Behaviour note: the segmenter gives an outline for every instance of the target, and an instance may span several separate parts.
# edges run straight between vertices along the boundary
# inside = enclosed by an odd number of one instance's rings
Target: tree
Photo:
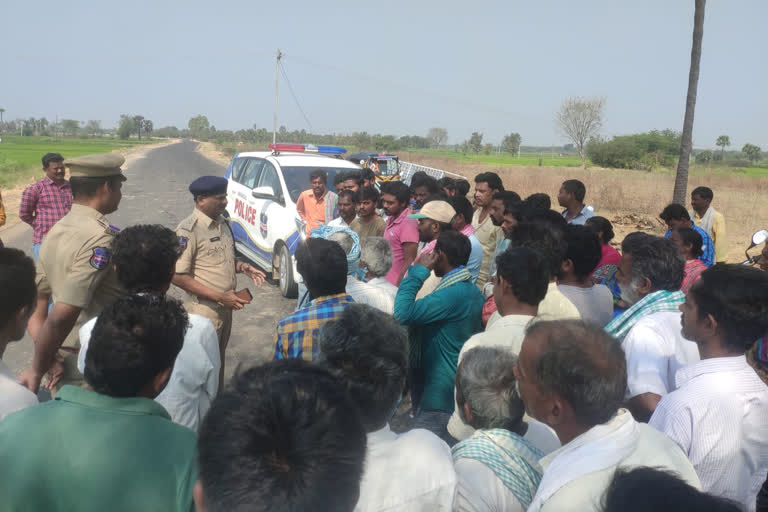
[[[561,132],[573,142],[581,158],[583,167],[586,167],[585,145],[589,139],[598,135],[603,122],[603,112],[605,105],[605,98],[600,97],[590,98],[580,98],[567,98],[561,105],[560,109],[556,114],[557,125]]]
[[[3,114],[6,110],[4,108],[0,108],[0,126],[3,122]]]
[[[61,130],[65,136],[76,136],[79,129],[79,121],[71,119],[63,119],[61,122]]]
[[[144,120],[143,123],[143,128],[147,136],[149,136],[153,131],[153,122],[150,120]]]
[[[682,133],[680,153],[673,194],[673,202],[685,205],[687,197],[687,189],[690,154],[692,149],[692,135],[700,65],[706,0],[695,0],[694,24],[691,53],[691,60],[685,113]]]
[[[120,139],[128,139],[132,133],[136,132],[136,122],[133,116],[122,114],[120,117],[119,127],[118,128],[117,133]]]
[[[86,124],[84,128],[84,132],[88,135],[93,136],[99,135],[102,133],[101,122],[100,120],[89,120]]]
[[[480,152],[482,148],[482,144],[483,134],[477,132],[473,132],[468,142],[469,148],[476,153]]]
[[[190,119],[188,123],[188,128],[190,133],[190,137],[194,138],[203,139],[208,137],[209,132],[210,128],[210,124],[206,116],[202,115],[198,115]],[[284,130],[284,126],[280,128]]]
[[[722,135],[717,138],[716,143],[717,146],[721,147],[721,153],[720,160],[724,160],[724,148],[731,145],[730,139],[728,135]]]
[[[708,150],[704,150],[696,154],[695,157],[697,163],[707,163],[711,162],[713,158],[713,154],[712,151]]]
[[[512,153],[516,153],[520,150],[521,138],[520,134],[515,132],[505,136],[502,142],[502,149],[507,152]]]
[[[752,144],[748,143],[743,146],[742,151],[753,164],[762,158],[762,151],[760,147]]]
[[[443,128],[435,127],[429,129],[426,138],[430,140],[431,144],[435,147],[438,148],[442,145],[447,141],[447,130]]]
[[[138,135],[138,139],[141,140],[141,132],[143,125],[144,117],[140,115],[136,115],[133,119],[134,119],[135,125]]]

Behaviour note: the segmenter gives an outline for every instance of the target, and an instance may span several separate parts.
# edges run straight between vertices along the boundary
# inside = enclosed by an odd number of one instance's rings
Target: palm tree
[[[728,135],[722,135],[718,137],[716,141],[716,145],[721,147],[721,160],[725,159],[724,158],[724,148],[731,145],[730,139]]]
[[[4,108],[0,108],[0,131],[2,131],[3,127],[3,114],[5,111],[5,109]]]
[[[686,107],[681,142],[680,154],[674,187],[673,198],[673,203],[686,204],[687,188],[690,154],[692,149],[692,134],[701,56],[705,8],[706,0],[695,0],[694,26],[688,89],[687,94]]]

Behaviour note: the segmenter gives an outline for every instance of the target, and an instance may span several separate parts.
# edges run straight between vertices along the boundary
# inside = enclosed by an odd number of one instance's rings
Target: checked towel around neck
[[[541,480],[543,471],[539,461],[545,454],[519,435],[503,429],[492,429],[488,430],[477,430],[470,438],[460,442],[451,449],[454,462],[462,458],[475,459],[491,469],[523,506],[526,509],[532,501]]]
[[[605,328],[608,333],[621,341],[637,322],[644,317],[652,313],[661,312],[676,312],[685,299],[685,295],[679,290],[674,292],[662,290],[649,294],[628,309],[622,314],[610,322]]]

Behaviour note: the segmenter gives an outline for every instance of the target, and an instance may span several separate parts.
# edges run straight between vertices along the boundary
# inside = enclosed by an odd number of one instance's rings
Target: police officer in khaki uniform
[[[70,384],[79,385],[83,383],[83,377],[77,369],[78,331],[81,325],[97,315],[108,305],[124,293],[117,280],[111,261],[112,244],[118,229],[110,225],[105,215],[116,212],[122,196],[121,187],[126,178],[119,167],[125,162],[122,156],[112,153],[72,158],[64,161],[70,172],[73,203],[71,211],[54,225],[42,242],[37,269],[38,299],[36,310],[29,322],[29,331],[35,342],[33,365],[20,375],[20,382],[34,392],[38,390],[43,375],[50,370],[48,388],[54,388],[59,380],[61,385]],[[52,309],[48,313],[48,300],[51,295],[54,301]]]
[[[236,273],[244,273],[258,286],[264,282],[265,274],[245,262],[236,259],[235,255],[233,233],[229,222],[224,216],[227,200],[227,179],[214,176],[204,176],[194,181],[189,187],[196,205],[194,212],[180,223],[176,229],[183,252],[177,263],[173,283],[189,294],[191,303],[184,304],[188,312],[202,315],[212,321],[219,337],[221,362],[220,379],[220,390],[223,385],[225,358],[225,350],[230,336],[232,324],[232,311],[241,309],[251,301],[247,296],[239,296],[234,292],[237,284]]]

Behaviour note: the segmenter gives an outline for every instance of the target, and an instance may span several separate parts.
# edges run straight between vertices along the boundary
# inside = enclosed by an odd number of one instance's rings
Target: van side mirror
[[[258,187],[252,190],[252,197],[259,199],[276,200],[275,195],[272,187],[266,186]]]

